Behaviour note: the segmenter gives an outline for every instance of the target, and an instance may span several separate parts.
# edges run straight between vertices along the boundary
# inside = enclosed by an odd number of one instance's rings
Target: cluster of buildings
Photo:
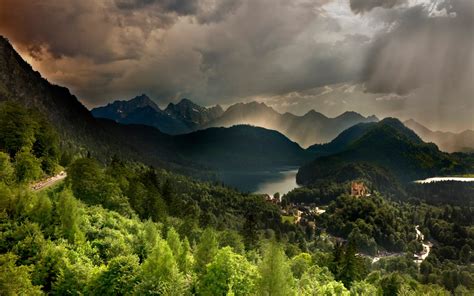
[[[304,203],[295,204],[291,203],[283,205],[281,196],[278,193],[273,196],[266,194],[265,193],[264,197],[267,202],[275,204],[280,206],[282,216],[290,216],[294,217],[294,224],[301,224],[313,225],[313,228],[315,228],[314,221],[314,216],[323,214],[325,210],[313,204],[308,205]],[[370,196],[370,192],[364,182],[357,182],[355,181],[351,183],[350,192],[350,196],[358,198],[368,196]]]

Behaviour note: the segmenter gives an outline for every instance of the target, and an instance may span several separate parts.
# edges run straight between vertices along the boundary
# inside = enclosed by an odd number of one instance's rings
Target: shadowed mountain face
[[[296,143],[291,141],[279,132],[262,128],[245,125],[238,125],[228,128],[211,128],[183,135],[175,136],[175,142],[179,151],[186,155],[190,156],[193,160],[206,165],[229,170],[248,170],[266,168],[276,168],[292,164],[300,165],[312,159],[312,154],[304,150]]]
[[[451,152],[474,152],[474,131],[470,130],[466,130],[460,133],[433,131],[429,129],[412,119],[411,119],[404,122],[405,125],[416,132],[424,141],[428,142],[432,142],[436,144],[442,151]]]
[[[97,118],[105,118],[113,120],[117,122],[124,120],[131,114],[138,111],[136,110],[149,109],[157,112],[161,111],[157,105],[147,96],[143,94],[128,101],[115,101],[103,107],[99,107],[91,110],[92,115]]]
[[[328,143],[322,144],[316,144],[311,146],[306,149],[318,156],[323,156],[337,153],[342,151],[348,147],[357,140],[361,138],[366,132],[372,128],[376,127],[379,124],[376,122],[369,123],[360,123],[353,126],[345,130],[336,137],[335,139]],[[391,126],[396,129],[403,134],[412,141],[416,143],[422,143],[422,141],[415,132],[407,128],[398,120],[388,118],[383,121],[385,125]]]
[[[146,125],[158,128],[161,131],[168,134],[188,133],[191,129],[181,120],[161,110],[149,97],[143,94],[127,101],[115,101],[105,106],[96,108],[90,111],[95,118],[104,118],[112,120],[119,123],[128,124],[139,124]]]
[[[144,94],[127,101],[116,101],[105,106],[92,109],[91,112],[94,117],[110,119],[120,123],[129,124],[140,124],[152,126],[167,134],[179,134],[188,133],[196,129],[200,126],[216,118],[222,114],[223,110],[219,105],[211,108],[207,108],[199,106],[187,99],[183,99],[177,104],[170,103],[166,109],[162,110],[147,96]]]
[[[178,136],[170,136],[151,126],[158,122],[162,127],[186,129],[210,120],[223,112],[219,106],[212,108],[202,108],[185,99],[175,105],[170,104],[164,112],[144,94],[129,101],[117,101],[105,107],[95,109],[94,114],[99,117],[107,117],[111,119],[96,118],[65,88],[53,85],[46,80],[20,57],[6,39],[0,37],[0,101],[13,101],[29,108],[37,109],[47,117],[59,132],[62,143],[84,154],[87,150],[94,156],[106,162],[115,155],[125,159],[139,161],[152,165],[169,168],[181,172],[201,175],[208,169],[235,168],[260,168],[301,164],[308,159],[308,152],[278,132],[250,126],[205,130]],[[143,125],[131,124],[144,119]]]
[[[463,160],[459,157],[442,152],[433,143],[425,143],[411,130],[403,125],[398,119],[387,118],[377,123],[359,124],[345,131],[329,144],[311,147],[311,150],[329,156],[323,156],[300,168],[297,177],[297,182],[301,184],[310,184],[318,180],[335,176],[343,176],[347,169],[347,165],[358,166],[369,164],[388,171],[401,181],[406,182],[430,176],[466,173],[473,171],[473,164]],[[348,178],[353,179],[358,177],[348,174]]]
[[[224,111],[220,105],[217,105],[213,107],[207,108],[200,106],[187,99],[183,99],[177,104],[170,103],[164,111],[164,112],[177,119],[183,122],[190,128],[194,130],[215,119],[222,115]]]

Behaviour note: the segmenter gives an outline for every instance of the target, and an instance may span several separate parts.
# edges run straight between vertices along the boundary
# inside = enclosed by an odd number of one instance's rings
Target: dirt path
[[[34,191],[38,191],[42,189],[52,185],[66,178],[67,177],[67,173],[65,171],[61,171],[60,173],[56,175],[40,181],[35,183],[31,185],[31,189]]]

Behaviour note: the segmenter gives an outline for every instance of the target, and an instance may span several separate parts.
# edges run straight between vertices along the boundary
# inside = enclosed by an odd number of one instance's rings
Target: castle
[[[364,183],[362,182],[357,182],[353,181],[351,185],[351,196],[358,197],[367,196],[368,194],[368,190]]]

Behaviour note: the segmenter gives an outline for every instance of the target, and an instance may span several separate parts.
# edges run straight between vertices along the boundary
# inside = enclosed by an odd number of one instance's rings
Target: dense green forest
[[[283,222],[279,205],[267,202],[263,196],[241,193],[218,184],[200,182],[169,171],[114,157],[107,161],[99,161],[85,153],[65,145],[46,119],[33,110],[28,110],[16,104],[4,103],[0,107],[0,294],[5,295],[270,295],[452,295],[469,295],[474,289],[473,265],[474,231],[472,224],[472,208],[446,205],[436,206],[419,201],[413,202],[391,201],[376,193],[369,197],[357,198],[346,195],[339,183],[304,189],[317,196],[316,189],[334,196],[316,204],[326,205],[326,213],[315,217],[316,226]],[[415,224],[435,244],[429,257],[418,266],[413,260],[413,254],[421,248],[415,234]],[[66,180],[39,191],[30,190],[31,183],[62,170],[68,171]],[[373,264],[370,256],[382,251],[400,252],[399,256],[386,257]]]
[[[410,197],[424,200],[428,202],[443,205],[447,200],[451,204],[469,206],[474,206],[474,186],[473,182],[449,181],[438,181],[440,182],[422,183],[424,184],[416,183],[412,183],[407,186],[407,191],[408,197]]]

